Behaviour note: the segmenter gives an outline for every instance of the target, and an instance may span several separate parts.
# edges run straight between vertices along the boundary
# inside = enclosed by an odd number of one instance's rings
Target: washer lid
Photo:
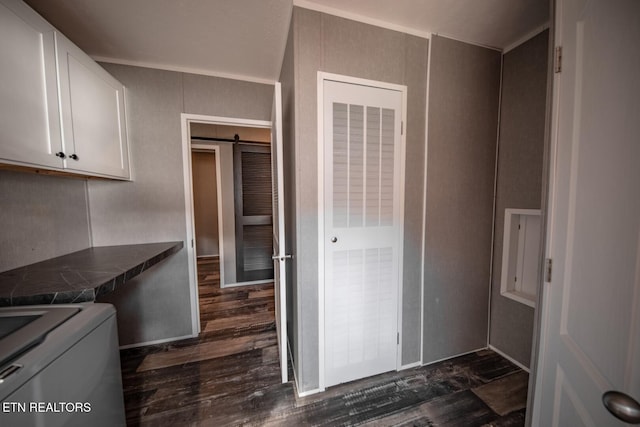
[[[42,342],[48,333],[82,310],[78,307],[48,306],[32,306],[4,308],[0,309],[0,368],[26,351]]]

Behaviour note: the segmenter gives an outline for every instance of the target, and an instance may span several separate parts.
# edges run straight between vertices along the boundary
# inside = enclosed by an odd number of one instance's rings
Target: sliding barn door
[[[398,302],[402,206],[401,170],[403,166],[401,144],[402,92],[392,90],[325,80],[323,84],[324,192],[325,318],[325,387],[396,369],[398,346]]]
[[[272,195],[271,158],[270,145],[244,144],[234,144],[234,155],[236,231],[236,282],[245,282],[273,279],[272,244]]]

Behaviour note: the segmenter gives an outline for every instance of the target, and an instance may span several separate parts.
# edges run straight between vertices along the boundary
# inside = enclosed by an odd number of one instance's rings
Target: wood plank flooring
[[[218,259],[204,259],[198,261],[198,270],[202,331],[200,337],[182,341],[121,351],[121,358],[127,422],[131,426],[413,426],[523,426],[525,413],[527,374],[494,352],[485,350],[424,367],[389,373],[333,387],[324,392],[302,398],[297,397],[292,383],[281,384],[275,329],[273,284],[220,289]]]

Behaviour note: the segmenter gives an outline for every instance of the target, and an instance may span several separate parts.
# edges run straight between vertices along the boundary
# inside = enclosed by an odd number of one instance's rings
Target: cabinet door
[[[56,77],[54,39],[54,29],[30,8],[18,1],[3,0],[0,4],[0,54],[3,58],[0,62],[0,99],[0,162],[52,168],[61,168],[64,162],[54,154],[61,151],[61,145]]]
[[[63,147],[66,155],[65,166],[68,170],[88,174],[128,179],[130,175],[125,119],[124,94],[124,87],[115,79],[63,35],[55,33],[59,77]]]

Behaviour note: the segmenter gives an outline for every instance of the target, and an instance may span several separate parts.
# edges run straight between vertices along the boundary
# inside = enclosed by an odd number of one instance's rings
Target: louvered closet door
[[[323,114],[325,178],[324,188],[325,222],[325,387],[396,369],[397,360],[399,247],[401,240],[400,216],[401,212],[401,124],[402,92],[330,81],[324,81],[324,110]]]
[[[273,248],[271,159],[270,146],[235,144],[234,150],[235,197],[236,211],[236,272],[237,282],[243,282],[273,279],[273,267],[272,254]]]

